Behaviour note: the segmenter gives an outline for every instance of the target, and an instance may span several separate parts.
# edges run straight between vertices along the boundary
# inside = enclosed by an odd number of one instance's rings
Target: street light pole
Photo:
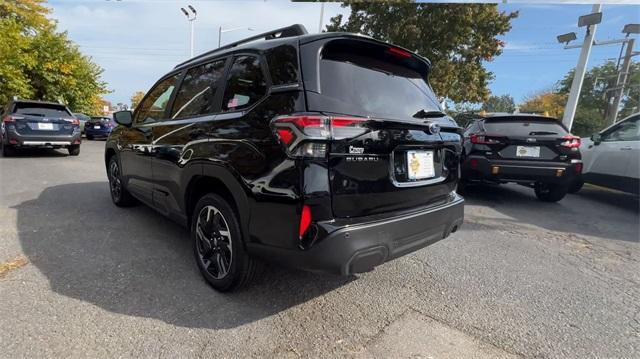
[[[197,17],[197,13],[196,9],[192,6],[188,4],[188,10],[189,8],[190,12],[185,9],[186,8],[180,8],[183,13],[187,18],[190,24],[190,57],[193,58],[194,56],[194,23]]]
[[[594,37],[596,32],[597,24],[587,25],[587,32],[585,36],[577,66],[575,70],[569,97],[565,109],[562,123],[570,130],[572,126],[583,82],[589,55],[591,51]],[[601,11],[602,5],[600,4],[595,4],[592,8],[592,14],[598,13]]]

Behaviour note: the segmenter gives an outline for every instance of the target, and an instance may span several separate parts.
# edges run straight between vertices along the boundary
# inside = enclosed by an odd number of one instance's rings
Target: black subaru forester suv
[[[190,228],[196,262],[205,279],[215,288],[224,292],[246,284],[256,271],[257,258],[302,269],[347,275],[370,270],[375,266],[431,244],[456,231],[463,222],[463,199],[456,194],[461,150],[461,129],[442,112],[428,81],[429,61],[404,49],[369,38],[347,33],[326,33],[309,36],[301,25],[293,25],[219,48],[182,63],[155,84],[134,112],[116,112],[114,116],[119,125],[111,134],[106,145],[105,158],[112,199],[117,206],[128,206],[138,200]]]

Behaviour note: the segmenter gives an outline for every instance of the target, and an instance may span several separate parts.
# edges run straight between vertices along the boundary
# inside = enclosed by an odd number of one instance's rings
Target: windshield
[[[48,104],[40,104],[20,103],[16,103],[14,113],[17,114],[35,116],[43,117],[60,118],[68,118],[73,116],[66,110],[64,105]]]
[[[352,43],[347,46],[340,44],[333,44],[324,49],[320,66],[321,79],[320,90],[323,97],[354,115],[368,116],[397,119],[417,118],[416,114],[437,112],[441,111],[440,107],[435,95],[430,86],[425,80],[426,74],[417,72],[416,59],[397,59],[384,52],[384,48],[379,46],[359,48]]]

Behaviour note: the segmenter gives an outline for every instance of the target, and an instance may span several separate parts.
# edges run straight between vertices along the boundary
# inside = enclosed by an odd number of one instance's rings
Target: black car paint
[[[247,54],[260,57],[268,90],[264,97],[249,108],[239,111],[175,120],[169,119],[171,105],[165,110],[164,121],[115,127],[106,144],[106,163],[114,154],[120,160],[125,186],[138,199],[181,224],[188,225],[194,201],[193,192],[203,182],[212,191],[219,191],[235,204],[247,248],[251,254],[264,257],[265,253],[278,252],[281,259],[287,257],[286,253],[302,253],[298,237],[299,220],[303,202],[312,208],[316,237],[326,236],[341,226],[369,223],[373,231],[382,219],[418,211],[429,213],[438,206],[446,206],[448,213],[433,229],[437,234],[422,246],[445,237],[462,224],[462,199],[453,193],[457,179],[461,137],[456,131],[439,134],[428,134],[417,126],[400,125],[375,129],[360,138],[338,144],[330,150],[337,155],[330,160],[300,159],[289,158],[269,124],[278,115],[307,112],[306,80],[316,81],[303,75],[299,60],[305,48],[302,43],[321,44],[334,38],[345,37],[373,41],[349,34],[326,34],[271,40],[221,52],[209,57],[182,64],[157,82],[178,74],[181,79],[188,68],[207,62]],[[394,187],[389,180],[389,155],[382,152],[366,140],[374,137],[385,143],[385,148],[410,145],[427,140],[443,146],[442,152],[450,153],[442,184],[436,187]],[[362,168],[362,176],[356,185],[361,191],[375,194],[367,197],[367,208],[355,218],[336,219],[335,212],[342,210],[332,206],[332,195],[345,196],[346,200],[341,202],[347,215],[352,206],[363,207],[357,200],[358,188],[339,188],[331,184],[334,178],[354,178],[352,170],[344,166],[348,144],[362,144],[368,154],[385,158],[374,165],[384,167],[379,170]],[[419,196],[427,193],[435,199],[430,202],[420,201]],[[456,126],[452,120],[442,118],[442,127]],[[336,264],[324,270],[335,270],[336,265],[343,268],[336,272],[345,272],[345,263]],[[394,205],[389,205],[389,196],[395,196]],[[222,95],[221,91],[217,93],[219,107]],[[322,270],[299,264],[299,267]],[[305,74],[312,74],[316,70],[310,69]]]

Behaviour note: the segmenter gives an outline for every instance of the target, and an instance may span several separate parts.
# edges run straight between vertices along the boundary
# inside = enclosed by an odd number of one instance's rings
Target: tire
[[[456,192],[461,195],[464,195],[466,192],[468,186],[468,182],[467,181],[463,179],[459,179],[456,189]]]
[[[577,178],[571,183],[568,189],[568,193],[574,194],[580,191],[582,188],[584,184],[584,182],[581,178]]]
[[[253,281],[258,269],[258,262],[247,254],[245,250],[239,223],[236,213],[230,205],[220,196],[213,194],[206,194],[199,200],[194,209],[191,224],[191,237],[195,259],[201,273],[208,284],[218,291],[225,292],[241,289]]]
[[[10,157],[14,155],[15,154],[15,150],[12,145],[5,144],[1,137],[0,138],[0,148],[2,153],[2,157]]]
[[[87,140],[93,140],[93,136],[89,135],[86,135]]]
[[[80,153],[80,145],[72,145],[67,148],[70,155],[73,156],[78,156]]]
[[[555,202],[559,201],[564,198],[567,193],[568,188],[566,185],[543,183],[539,182],[534,185],[534,190],[536,195],[539,200],[546,202]]]
[[[107,172],[111,197],[114,204],[119,207],[129,207],[137,204],[137,200],[128,192],[124,186],[121,176],[120,165],[117,160],[116,156],[112,156],[110,160],[108,165]]]

